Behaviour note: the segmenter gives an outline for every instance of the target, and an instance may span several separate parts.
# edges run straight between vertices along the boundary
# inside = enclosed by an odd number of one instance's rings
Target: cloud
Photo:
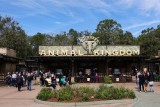
[[[15,1],[11,1],[10,4],[15,6],[24,7],[22,8],[27,8],[36,9],[34,8],[41,9],[39,8],[44,9],[46,8],[44,7],[37,2],[36,2],[33,0],[13,0]]]
[[[152,11],[154,11],[160,13],[160,0],[145,0],[140,2],[141,6],[140,9],[141,9],[147,12]],[[143,5],[142,6],[142,4],[143,4]]]
[[[92,26],[96,26],[96,22],[100,21],[101,20],[109,18],[110,19],[114,19],[117,21],[121,22],[122,26],[128,26],[123,29],[128,30],[132,30],[134,34],[137,34],[142,27],[148,27],[151,25],[155,24],[160,23],[159,17],[160,15],[160,0],[120,0],[116,1],[112,0],[10,0],[1,0],[0,8],[1,7],[2,7],[0,10],[0,14],[4,15],[6,14],[16,18],[25,25],[25,24],[29,24],[28,22],[33,22],[29,25],[34,25],[40,27],[38,23],[45,23],[42,27],[46,26],[46,29],[52,28],[56,31],[71,28],[80,28],[82,29],[88,27],[87,31],[88,30],[92,30]],[[148,22],[147,21],[147,20],[152,20]]]
[[[118,0],[116,3],[116,5],[123,6],[123,8],[129,8],[133,6],[135,2],[135,0]]]
[[[155,24],[160,23],[160,20],[154,20],[156,21],[145,22],[138,24],[134,24],[123,29],[126,30],[127,30],[139,27],[148,26]]]

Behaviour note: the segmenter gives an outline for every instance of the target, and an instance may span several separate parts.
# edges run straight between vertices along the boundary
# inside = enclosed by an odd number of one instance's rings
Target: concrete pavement
[[[36,103],[34,102],[34,98],[35,98],[42,87],[38,86],[32,86],[32,91],[28,91],[27,92],[26,87],[23,87],[21,92],[19,92],[18,93],[17,88],[13,87],[0,87],[0,107],[49,107],[51,106]],[[116,107],[114,106],[123,107],[156,107],[160,107],[160,100],[159,102],[160,96],[160,90],[159,85],[160,83],[155,83],[155,93],[149,93],[151,92],[146,93],[142,92],[140,93],[136,91],[136,85],[135,83],[116,83],[115,86],[122,86],[135,90],[138,97],[138,101],[132,104],[119,104],[121,103],[112,104],[94,105],[91,106],[94,107]],[[86,84],[80,83],[82,84],[78,84],[78,86],[89,86],[96,87],[100,85],[99,83],[94,84],[92,83],[84,83]],[[62,106],[57,106],[60,107]],[[85,107],[84,105],[83,107]]]

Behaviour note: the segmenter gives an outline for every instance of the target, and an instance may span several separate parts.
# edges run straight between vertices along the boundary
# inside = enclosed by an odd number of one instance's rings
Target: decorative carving
[[[79,39],[82,45],[83,49],[87,51],[87,54],[93,54],[93,52],[96,48],[99,42],[100,41],[96,38],[92,36],[82,36],[84,37],[80,37]]]

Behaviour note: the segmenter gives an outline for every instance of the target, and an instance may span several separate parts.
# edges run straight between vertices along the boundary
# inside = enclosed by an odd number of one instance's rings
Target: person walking
[[[22,74],[18,74],[17,79],[17,83],[18,91],[20,91],[23,83],[23,79],[21,75]]]
[[[27,79],[27,90],[31,91],[31,83],[33,78],[31,74],[29,73],[28,72]]]
[[[12,77],[12,86],[17,86],[16,83],[17,76],[15,72],[13,72]]]
[[[5,80],[6,80],[5,83],[6,81],[6,86],[7,84],[9,88],[10,87],[12,78],[11,77],[10,73],[8,71],[8,73]]]
[[[141,72],[139,76],[138,75],[139,81],[139,92],[141,92],[143,90],[144,92],[144,76]],[[141,89],[142,87],[142,90]]]
[[[137,90],[139,87],[139,75],[141,74],[140,71],[137,70],[136,78]]]
[[[145,85],[144,89],[146,93],[147,92],[148,84],[149,79],[148,81],[149,77],[148,72],[145,72],[143,73],[144,77],[144,87]]]

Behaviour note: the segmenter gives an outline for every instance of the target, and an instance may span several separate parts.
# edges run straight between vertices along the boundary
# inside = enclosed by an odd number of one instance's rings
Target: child
[[[149,82],[150,92],[154,92],[154,85],[153,78],[154,80],[153,73],[154,72],[150,72],[149,78]]]

